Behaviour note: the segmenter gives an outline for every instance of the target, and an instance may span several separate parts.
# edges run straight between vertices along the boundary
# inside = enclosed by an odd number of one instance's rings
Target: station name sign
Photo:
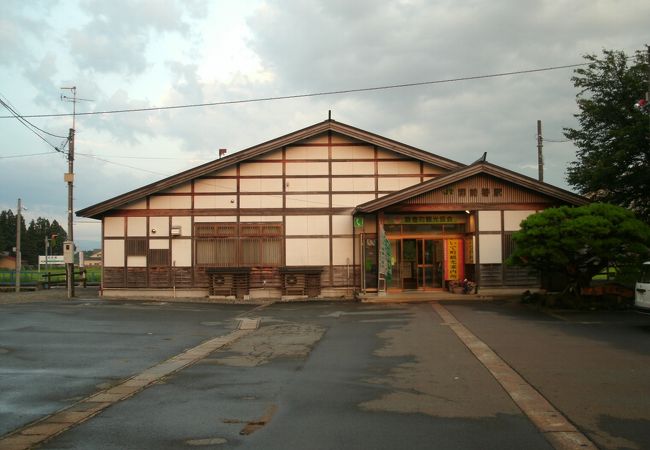
[[[61,264],[61,265],[65,264],[64,257],[63,255],[52,255],[44,256],[40,255],[39,258],[39,265],[45,265],[46,263],[46,257],[47,259],[47,264]]]

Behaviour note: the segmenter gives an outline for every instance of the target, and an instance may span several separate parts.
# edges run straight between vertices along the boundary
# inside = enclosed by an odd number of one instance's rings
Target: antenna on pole
[[[72,127],[73,131],[75,129],[76,109],[77,98],[76,97],[76,86],[71,86],[73,87],[61,87],[60,89],[64,90],[68,90],[72,92],[72,97],[69,97],[65,95],[61,94],[60,98],[61,98],[62,101],[67,101],[72,103],[73,105],[73,120]]]

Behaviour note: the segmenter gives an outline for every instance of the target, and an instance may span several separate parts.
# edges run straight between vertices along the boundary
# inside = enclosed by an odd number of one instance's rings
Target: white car
[[[650,260],[642,265],[641,274],[639,278],[636,283],[635,290],[635,307],[640,310],[650,312]]]

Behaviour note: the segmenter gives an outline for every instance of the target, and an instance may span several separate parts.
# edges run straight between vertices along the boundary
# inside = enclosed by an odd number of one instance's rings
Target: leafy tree
[[[650,126],[648,114],[634,108],[635,103],[644,97],[647,89],[647,73],[648,63],[643,52],[638,52],[631,58],[621,51],[604,50],[602,56],[585,55],[588,65],[576,70],[572,81],[578,90],[577,103],[580,112],[574,116],[579,120],[579,128],[566,128],[563,134],[578,147],[577,160],[570,165],[567,172],[567,181],[580,192],[596,201],[606,202],[630,208],[643,220],[650,223],[650,202],[648,194],[650,190]]]
[[[4,211],[4,210],[0,212],[0,252],[8,252],[13,253],[13,249],[16,245],[16,233],[17,215],[10,210]],[[26,231],[24,217],[21,215],[21,248],[26,241]]]
[[[21,218],[21,248],[22,260],[24,264],[34,265],[38,265],[38,256],[44,254],[45,238],[50,238],[54,235],[58,235],[54,241],[50,240],[50,254],[57,254],[59,255],[63,253],[63,241],[67,239],[67,234],[55,219],[52,223],[47,219],[40,217],[30,222],[29,227],[26,228],[23,215]],[[16,241],[16,228],[17,216],[10,210],[5,211],[0,211],[0,252],[8,252],[12,254]]]
[[[34,266],[38,264],[38,255],[45,255],[45,239],[48,239],[50,247],[48,253],[54,255],[63,253],[63,242],[66,238],[66,233],[55,219],[52,223],[47,219],[41,217],[31,221],[26,233],[26,241],[23,250],[23,259],[29,264]],[[51,239],[53,235],[57,235],[56,239]]]
[[[13,213],[9,210],[0,212],[0,252],[8,251],[9,244],[11,241],[11,236],[10,232],[12,223],[15,228],[16,219],[13,218]],[[14,233],[14,241],[16,236]]]
[[[51,254],[63,255],[63,242],[67,240],[67,233],[61,225],[56,221],[58,220],[53,220],[49,228],[48,236],[52,237],[57,236],[52,240],[50,242],[50,250]]]
[[[560,273],[566,275],[571,282],[570,286],[585,287],[589,286],[592,278],[608,266],[613,266],[623,271],[636,267],[650,255],[650,226],[637,219],[630,210],[610,204],[595,203],[579,207],[566,206],[551,208],[530,216],[522,222],[520,230],[513,235],[515,249],[508,262],[512,264],[526,266],[544,273]]]

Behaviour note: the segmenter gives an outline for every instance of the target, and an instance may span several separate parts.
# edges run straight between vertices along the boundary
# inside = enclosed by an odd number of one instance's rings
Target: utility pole
[[[16,256],[15,267],[16,277],[15,288],[16,292],[20,292],[21,284],[20,286],[21,265],[22,267],[21,254],[21,227],[22,223],[21,212],[22,208],[21,201],[20,197],[17,202],[16,232]]]
[[[49,246],[49,238],[50,237],[46,236],[44,241],[45,247],[45,267],[46,273],[49,273],[48,252]],[[39,265],[39,272],[40,270],[40,263]]]
[[[72,262],[66,262],[67,284],[67,288],[68,298],[73,298],[75,294],[74,291],[74,247],[73,224],[73,193],[74,171],[74,143],[75,131],[72,127],[69,131],[68,158],[68,173],[65,174],[64,178],[68,185],[68,213],[67,240],[71,243],[72,249]]]
[[[544,169],[543,168],[544,164],[543,159],[543,147],[542,128],[542,124],[541,120],[537,120],[537,142],[538,164],[538,178],[540,182],[544,181],[543,173]]]
[[[68,172],[64,174],[64,180],[68,186],[68,216],[67,239],[72,255],[71,259],[66,263],[67,295],[69,299],[74,297],[74,247],[73,224],[73,193],[74,171],[74,149],[75,129],[76,107],[77,98],[76,97],[76,85],[69,88],[65,87],[61,89],[69,89],[72,93],[72,100],[62,95],[60,98],[70,100],[73,104],[73,127],[69,129],[68,158]],[[64,248],[67,246],[64,242]]]
[[[646,45],[647,51],[647,89],[645,97],[646,101],[646,108],[648,108],[649,126],[650,127],[650,49],[650,45]],[[649,127],[649,131],[648,138],[650,141],[650,129]]]

